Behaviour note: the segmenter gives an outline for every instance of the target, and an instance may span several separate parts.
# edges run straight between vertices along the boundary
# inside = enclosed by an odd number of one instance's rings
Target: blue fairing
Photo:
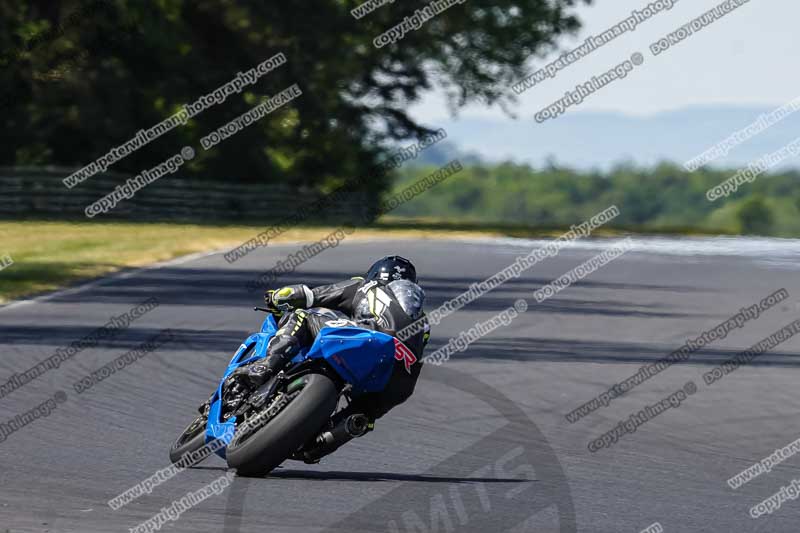
[[[324,359],[330,367],[336,371],[345,382],[352,385],[353,395],[383,391],[394,369],[395,345],[394,338],[386,334],[356,327],[326,327],[321,330],[311,347],[304,348],[292,361],[292,365],[310,359]],[[221,421],[221,396],[223,383],[234,370],[246,364],[266,357],[268,343],[277,330],[277,325],[271,313],[264,321],[260,332],[250,335],[237,350],[227,368],[219,384],[210,407],[206,433],[206,441],[210,442],[217,438],[229,444],[235,430],[235,416],[225,422]],[[216,452],[225,458],[225,448]]]

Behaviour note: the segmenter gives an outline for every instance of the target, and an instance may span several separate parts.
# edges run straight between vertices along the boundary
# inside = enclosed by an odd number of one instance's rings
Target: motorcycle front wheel
[[[207,419],[205,416],[199,416],[185,429],[172,446],[169,453],[170,459],[173,464],[177,463],[186,455],[201,449],[205,444],[206,427]]]

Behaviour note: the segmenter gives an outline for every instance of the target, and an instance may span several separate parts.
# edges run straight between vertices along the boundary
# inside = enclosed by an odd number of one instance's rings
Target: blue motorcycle
[[[334,427],[332,417],[360,394],[383,391],[391,376],[395,359],[403,357],[404,346],[392,336],[358,326],[343,314],[322,308],[311,308],[307,312],[323,315],[327,321],[311,346],[303,348],[284,370],[232,406],[228,400],[230,385],[228,378],[237,368],[266,357],[268,343],[278,329],[274,316],[268,313],[259,332],[249,336],[235,353],[202,415],[189,425],[170,450],[172,463],[187,463],[186,459],[202,449],[216,453],[241,475],[264,476],[288,459],[302,459],[304,450],[331,440],[330,431],[347,431],[352,437],[367,432],[368,420],[362,415],[352,415]],[[190,465],[200,461],[193,459]]]

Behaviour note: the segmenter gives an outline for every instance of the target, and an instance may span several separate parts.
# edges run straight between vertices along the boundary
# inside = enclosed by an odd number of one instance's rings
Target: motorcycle
[[[311,346],[303,348],[282,371],[254,391],[236,396],[229,377],[237,368],[266,357],[268,344],[278,328],[275,318],[267,309],[258,308],[254,310],[268,312],[259,332],[250,335],[235,352],[222,377],[216,390],[204,407],[203,413],[187,427],[170,449],[170,459],[175,464],[192,465],[215,453],[226,460],[229,466],[243,476],[264,476],[288,459],[307,460],[310,454],[325,455],[325,447],[336,441],[337,432],[346,432],[352,437],[363,435],[368,429],[369,421],[364,415],[352,415],[336,422],[336,415],[352,400],[362,394],[382,391],[392,375],[395,359],[403,360],[408,350],[398,339],[383,333],[360,327],[341,313],[322,308],[307,309],[309,313],[321,314],[327,320]]]

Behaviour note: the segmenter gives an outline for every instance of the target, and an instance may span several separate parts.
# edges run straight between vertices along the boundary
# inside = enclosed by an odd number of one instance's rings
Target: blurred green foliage
[[[706,199],[705,192],[734,175],[736,170],[702,170],[690,173],[675,165],[665,163],[652,168],[639,168],[623,164],[606,172],[584,172],[553,166],[543,169],[535,169],[527,165],[505,163],[493,165],[482,164],[466,166],[463,171],[397,209],[392,215],[464,222],[503,223],[535,227],[565,227],[583,221],[613,204],[621,210],[620,216],[607,226],[636,231],[717,232],[731,234],[749,234],[800,237],[800,171],[786,171],[758,177],[754,182],[743,184],[737,192],[712,202]],[[408,167],[395,185],[398,190],[432,171],[433,167]]]
[[[429,130],[406,115],[408,106],[436,84],[446,89],[454,108],[474,101],[502,104],[510,98],[508,86],[523,76],[526,59],[553,48],[558,37],[579,27],[569,7],[588,0],[474,0],[453,6],[395,44],[377,49],[372,40],[429,2],[410,0],[390,4],[357,21],[349,12],[364,0],[313,0],[282,2],[255,0],[101,0],[64,1],[42,0],[0,0],[0,160],[0,165],[54,165],[82,167],[155,124],[275,54],[282,51],[289,61],[240,93],[235,94],[112,166],[110,170],[133,174],[156,165],[189,144],[200,155],[180,171],[202,179],[225,181],[282,182],[297,188],[330,188],[356,176],[373,178],[367,183],[378,192],[386,189],[389,178],[375,171],[390,142],[416,137]],[[205,153],[198,148],[200,138],[295,82],[305,94],[280,111],[268,116]]]

